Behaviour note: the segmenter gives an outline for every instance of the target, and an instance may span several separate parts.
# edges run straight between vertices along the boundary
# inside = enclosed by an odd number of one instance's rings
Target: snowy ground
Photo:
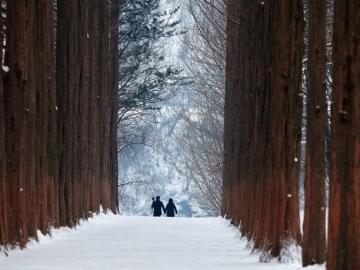
[[[170,218],[130,217],[110,215],[101,215],[88,222],[85,222],[75,230],[63,229],[53,231],[52,238],[42,236],[39,243],[32,242],[26,250],[14,250],[9,253],[9,258],[0,253],[0,269],[13,270],[125,270],[150,270],[155,269],[160,270],[164,269],[169,270],[236,270],[298,270],[302,269],[298,263],[290,264],[280,264],[273,262],[269,264],[258,263],[258,255],[250,255],[250,251],[246,247],[246,242],[240,239],[237,230],[228,226],[227,222],[221,218]],[[312,270],[325,269],[320,267],[312,267],[305,270]]]

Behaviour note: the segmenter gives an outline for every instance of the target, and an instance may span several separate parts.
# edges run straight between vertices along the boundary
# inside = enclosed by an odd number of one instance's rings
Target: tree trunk
[[[309,76],[308,80],[307,109],[307,135],[306,158],[305,193],[305,208],[303,230],[303,265],[321,264],[325,262],[326,243],[326,232],[325,223],[326,215],[325,172],[326,168],[325,159],[325,135],[327,116],[326,91],[326,86],[325,82],[326,78],[325,70],[326,62],[325,22],[326,14],[326,0],[309,1],[309,47],[308,72]]]
[[[0,18],[2,62],[4,66],[0,82],[0,245],[13,244],[24,247],[30,237],[37,237],[37,230],[47,233],[51,226],[75,226],[81,218],[85,218],[102,209],[117,212],[117,170],[116,127],[117,105],[116,92],[118,85],[117,64],[119,10],[116,1],[46,1],[4,0],[2,7],[7,15]],[[54,43],[55,33],[58,39]],[[4,20],[6,27],[2,27]]]
[[[347,270],[360,269],[360,165],[359,161],[360,151],[360,105],[360,53],[360,31],[360,11],[359,0],[336,0],[335,5],[334,54],[333,112],[332,131],[332,152],[330,182],[330,207],[327,266],[328,270]]]
[[[6,151],[5,144],[6,140],[5,133],[5,103],[4,96],[3,75],[4,71],[2,68],[0,78],[0,246],[5,244],[8,240],[9,235],[8,232],[8,213],[9,209],[7,193],[6,166]],[[1,15],[0,20],[0,51],[3,51],[4,32],[3,27],[3,18]],[[0,60],[3,64],[3,54],[0,54]]]
[[[300,1],[296,0],[272,3],[243,0],[241,1],[228,1],[227,48],[227,68],[225,110],[225,120],[223,205],[222,214],[231,217],[234,224],[239,225],[243,235],[255,241],[254,249],[261,249],[263,253],[261,260],[267,261],[271,258],[283,255],[282,251],[292,244],[299,244],[300,240],[298,189],[298,149],[300,130],[300,102],[299,91],[301,76],[302,42],[302,15]]]

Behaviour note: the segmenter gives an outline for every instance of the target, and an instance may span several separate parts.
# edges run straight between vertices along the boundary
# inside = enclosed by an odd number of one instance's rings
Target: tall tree
[[[80,1],[58,1],[57,61],[57,86],[59,113],[58,121],[59,125],[59,143],[62,147],[60,153],[60,162],[61,166],[60,177],[60,215],[62,222],[70,226],[75,226],[79,217],[88,217],[88,210],[97,211],[100,204],[105,208],[116,212],[117,193],[112,191],[117,181],[112,160],[114,159],[111,146],[115,147],[112,137],[114,134],[111,121],[115,121],[113,109],[117,107],[113,99],[114,95],[114,72],[109,64],[113,59],[114,48],[110,51],[110,46],[114,39],[114,34],[110,28],[110,20],[114,8],[107,1],[91,2]]]
[[[328,243],[327,270],[340,270],[360,269],[360,251],[359,247],[360,231],[360,165],[359,160],[360,152],[360,128],[359,124],[360,118],[360,53],[360,30],[360,15],[359,0],[335,0],[334,25],[334,76],[333,91],[332,150],[330,182],[330,210]]]
[[[183,38],[183,47],[181,53],[181,57],[186,67],[186,71],[194,82],[189,87],[192,96],[191,109],[182,111],[181,115],[184,125],[183,131],[179,137],[180,144],[182,148],[182,161],[186,169],[185,173],[194,188],[196,198],[200,202],[202,209],[206,209],[207,213],[217,216],[221,210],[222,184],[223,143],[224,139],[223,132],[224,114],[225,79],[226,57],[226,8],[224,0],[217,0],[212,2],[193,0],[187,0],[187,10],[191,16],[191,22],[188,27],[194,30],[185,34]]]
[[[303,41],[302,36],[302,22],[301,1],[256,2],[243,0],[245,1],[228,1],[227,52],[227,71],[225,105],[225,138],[223,214],[232,217],[234,224],[240,224],[242,233],[247,237],[255,241],[255,248],[263,251],[261,260],[266,261],[273,257],[286,258],[288,245],[298,245],[300,241],[298,166],[300,126],[300,105],[299,90],[301,78],[301,65]]]
[[[110,23],[109,27],[110,35],[110,49],[109,53],[110,65],[109,67],[110,71],[110,106],[111,110],[110,112],[111,116],[110,121],[110,147],[111,151],[110,164],[110,179],[112,179],[111,196],[113,198],[112,202],[111,209],[118,209],[119,205],[118,186],[118,113],[119,109],[118,96],[118,86],[120,78],[119,73],[119,38],[120,34],[119,31],[120,9],[122,0],[115,0],[111,2],[110,11]]]
[[[1,22],[2,74],[0,81],[0,245],[15,244],[24,247],[30,237],[37,237],[37,230],[47,233],[52,226],[75,226],[81,218],[86,218],[101,208],[117,212],[117,153],[116,144],[118,69],[118,20],[119,16],[118,1],[29,1],[21,0],[7,1],[3,0]]]
[[[5,109],[3,79],[3,70],[0,70],[0,221],[0,238],[0,246],[7,242],[8,237],[7,218],[8,213],[7,194],[6,167],[6,156],[5,139],[6,141],[5,134]],[[1,15],[0,20],[0,50],[3,51],[4,37],[3,18]],[[0,60],[3,64],[3,54],[0,54]]]
[[[326,76],[325,72],[326,60],[325,20],[326,16],[326,0],[320,1],[309,1],[309,41],[308,64],[307,115],[307,128],[306,163],[305,186],[305,208],[303,230],[303,265],[320,264],[325,263],[326,239],[325,221],[326,215],[326,191],[325,182],[326,175],[325,152],[326,125],[327,117],[326,88]]]
[[[180,7],[176,6],[174,9],[167,12],[161,10],[161,0],[124,0],[121,6],[119,58],[120,60],[120,80],[118,96],[119,104],[119,149],[124,150],[130,145],[143,143],[144,139],[142,135],[139,131],[145,119],[159,109],[159,103],[168,99],[174,95],[177,86],[188,82],[182,74],[182,70],[168,63],[163,46],[164,42],[174,35],[179,35],[183,32],[178,30],[179,22],[176,18]]]
[[[48,167],[50,158],[47,146],[51,138],[47,136],[49,121],[49,113],[52,104],[48,102],[49,94],[54,93],[52,72],[54,67],[52,63],[53,56],[52,27],[46,27],[52,23],[52,4],[39,1],[28,2],[20,1],[9,1],[6,6],[6,37],[5,64],[9,69],[5,77],[5,88],[4,92],[6,132],[6,176],[8,183],[9,206],[10,210],[8,216],[9,235],[8,240],[24,246],[29,236],[36,237],[38,228],[45,232],[48,225],[43,225],[53,218],[48,217],[47,206],[48,185],[49,181]]]

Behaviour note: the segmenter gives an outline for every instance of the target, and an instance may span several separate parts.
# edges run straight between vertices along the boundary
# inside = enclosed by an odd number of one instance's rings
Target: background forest
[[[138,46],[128,47],[122,62],[131,63],[131,68],[146,70],[135,78],[143,85],[151,83],[151,87],[147,87],[148,96],[138,99],[140,105],[135,105],[123,114],[125,119],[120,118],[119,132],[120,144],[120,205],[122,213],[146,215],[150,212],[151,198],[158,194],[167,198],[172,196],[179,205],[181,214],[187,216],[196,216],[219,215],[221,207],[223,142],[223,115],[225,80],[225,48],[226,50],[224,7],[223,2],[215,2],[215,5],[198,1],[143,1],[140,9],[137,1],[127,0],[124,5],[126,15],[122,24],[124,47],[131,38],[131,26],[136,39],[133,44],[146,44],[146,48]],[[140,22],[148,28],[156,27],[156,34],[150,37],[143,33],[143,28],[133,25],[126,20],[127,16],[133,17],[132,21]],[[135,84],[128,86],[129,79],[123,75],[123,93],[133,92],[132,87],[140,87]],[[153,80],[163,70],[167,70],[160,82],[152,84]],[[140,19],[136,19],[129,11],[134,5]],[[145,57],[133,62],[132,54]],[[124,68],[130,70],[127,63]],[[154,25],[153,21],[162,22]]]

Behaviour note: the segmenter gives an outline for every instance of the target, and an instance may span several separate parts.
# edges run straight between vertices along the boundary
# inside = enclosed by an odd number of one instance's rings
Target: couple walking
[[[160,210],[163,210],[164,214],[168,215],[166,216],[169,217],[174,217],[176,212],[176,214],[178,214],[177,209],[173,201],[174,200],[170,198],[166,207],[165,209],[164,205],[162,201],[160,201],[160,196],[157,196],[155,201],[152,197],[153,202],[151,206],[151,207],[153,210],[153,216],[159,217],[162,215],[162,211]]]

